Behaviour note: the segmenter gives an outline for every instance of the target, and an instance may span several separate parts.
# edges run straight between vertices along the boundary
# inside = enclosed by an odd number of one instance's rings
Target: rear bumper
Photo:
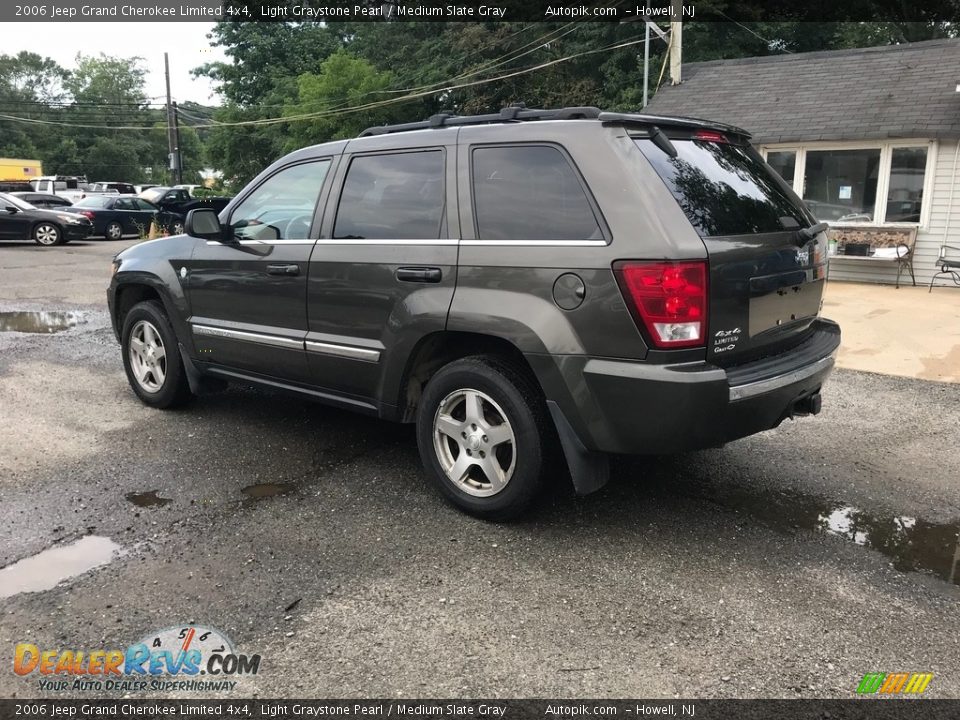
[[[544,384],[547,397],[558,405],[586,450],[630,454],[664,454],[715,446],[778,426],[785,418],[811,410],[810,398],[817,395],[832,370],[840,340],[840,328],[829,320],[817,320],[810,337],[801,345],[780,355],[726,369],[704,362],[664,365],[595,358],[568,358],[557,361],[558,376]],[[533,364],[538,373],[545,369],[542,361]]]

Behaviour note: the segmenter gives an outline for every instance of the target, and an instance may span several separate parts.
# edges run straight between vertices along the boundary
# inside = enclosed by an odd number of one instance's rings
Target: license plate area
[[[817,316],[820,309],[824,284],[823,280],[792,285],[788,285],[763,295],[751,298],[749,308],[749,318],[748,331],[751,338],[767,331]]]

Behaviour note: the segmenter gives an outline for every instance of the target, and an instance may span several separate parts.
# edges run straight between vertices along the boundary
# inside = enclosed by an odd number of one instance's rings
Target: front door
[[[304,382],[309,378],[303,342],[306,334],[306,293],[308,264],[315,236],[312,232],[317,206],[332,160],[327,158],[285,166],[257,185],[233,208],[227,221],[233,236],[232,242],[199,241],[189,265],[188,291],[193,337],[199,359],[229,370],[250,372],[287,381]]]

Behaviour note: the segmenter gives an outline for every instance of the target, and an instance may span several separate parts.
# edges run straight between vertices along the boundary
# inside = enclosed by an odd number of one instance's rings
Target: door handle
[[[432,267],[399,267],[396,272],[396,278],[401,281],[409,282],[430,283],[437,283],[441,281],[442,277],[442,272],[440,268]]]
[[[267,274],[271,275],[292,276],[299,275],[300,269],[298,264],[272,264],[267,266]]]

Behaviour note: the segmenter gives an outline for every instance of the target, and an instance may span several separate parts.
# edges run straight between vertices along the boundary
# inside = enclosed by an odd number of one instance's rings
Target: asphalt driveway
[[[235,695],[290,696],[851,697],[864,672],[931,671],[930,697],[960,697],[958,522],[960,518],[960,386],[840,370],[825,390],[823,413],[720,449],[667,458],[619,459],[605,491],[577,499],[562,482],[532,516],[514,525],[485,524],[449,509],[423,481],[413,430],[249,388],[232,387],[172,413],[147,409],[128,390],[103,299],[111,254],[130,243],[91,242],[47,249],[25,244],[0,246],[0,563],[0,652],[11,654],[18,641],[51,648],[123,647],[155,629],[191,622],[220,629],[246,652],[262,654],[260,674],[242,679]],[[3,332],[3,312],[62,312],[37,321],[66,328],[52,333]],[[40,697],[36,676],[21,678],[0,671],[0,697]],[[44,566],[25,575],[9,566],[51,548],[68,548],[63,567]],[[82,571],[97,552],[68,550],[85,535],[100,539],[104,565]],[[27,593],[31,582],[54,581],[65,580],[51,589]]]

